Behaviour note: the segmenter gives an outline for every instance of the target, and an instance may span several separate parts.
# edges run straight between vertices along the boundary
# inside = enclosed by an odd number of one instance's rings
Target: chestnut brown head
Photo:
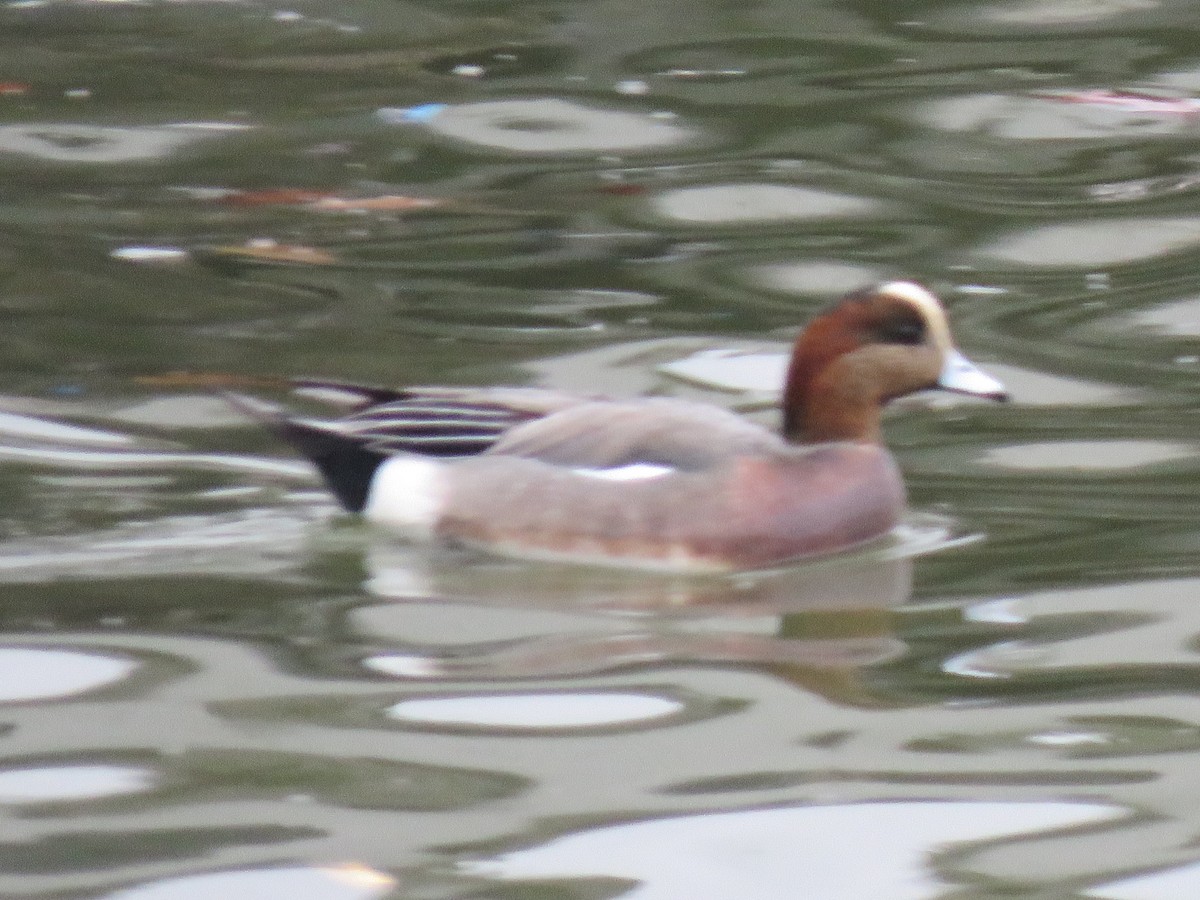
[[[855,441],[878,441],[881,409],[890,400],[923,389],[938,388],[1000,400],[1008,398],[1003,385],[974,366],[954,346],[945,312],[936,295],[914,282],[897,281],[851,292],[812,321],[795,342],[783,399],[785,437],[794,442]]]

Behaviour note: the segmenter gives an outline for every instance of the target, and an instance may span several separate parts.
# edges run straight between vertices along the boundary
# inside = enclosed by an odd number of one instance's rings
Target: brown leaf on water
[[[332,197],[331,192],[288,188],[273,188],[260,190],[241,190],[233,191],[218,198],[217,202],[227,206],[242,207],[251,207],[281,205],[306,205]]]
[[[290,382],[286,379],[272,377],[244,375],[229,372],[171,370],[161,373],[136,376],[131,379],[135,384],[158,388],[185,388],[213,390],[226,389],[266,389],[275,390],[287,387]]]

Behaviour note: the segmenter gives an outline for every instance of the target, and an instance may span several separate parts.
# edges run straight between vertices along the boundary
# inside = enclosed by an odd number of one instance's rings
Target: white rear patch
[[[368,519],[417,537],[430,537],[444,509],[446,491],[445,485],[446,463],[409,455],[399,455],[390,458],[381,464],[373,476],[363,514]]]
[[[642,480],[660,477],[670,474],[677,470],[672,467],[663,465],[646,463],[634,463],[623,466],[607,468],[576,468],[571,471],[578,474],[599,479],[613,481],[627,481]]]

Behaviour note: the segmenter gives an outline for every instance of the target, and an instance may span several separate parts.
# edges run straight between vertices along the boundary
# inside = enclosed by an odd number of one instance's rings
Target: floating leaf
[[[224,194],[218,198],[218,202],[228,206],[247,207],[282,205],[305,205],[331,197],[331,192],[289,188],[275,188],[251,191],[237,190]]]

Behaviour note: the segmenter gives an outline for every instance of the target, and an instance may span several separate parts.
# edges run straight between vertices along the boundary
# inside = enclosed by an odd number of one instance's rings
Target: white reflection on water
[[[146,791],[152,787],[156,779],[152,770],[138,767],[96,764],[80,764],[23,768],[0,771],[0,803],[10,804],[92,799]]]
[[[1021,229],[978,249],[983,257],[1027,267],[1070,268],[1092,268],[1136,262],[1194,248],[1200,244],[1200,217],[1120,218],[1063,223]]]
[[[1029,618],[1021,604],[1011,599],[998,599],[968,605],[963,611],[964,621],[1010,625],[1023,625],[1028,624]]]
[[[388,875],[358,864],[348,864],[343,866],[258,869],[209,873],[165,880],[116,892],[106,896],[105,900],[228,900],[363,900],[371,900],[388,892],[395,886],[395,879]]]
[[[161,429],[201,429],[225,427],[245,424],[246,416],[237,411],[221,396],[186,395],[160,396],[113,411],[109,417],[121,422],[154,427]]]
[[[181,262],[190,259],[190,251],[179,247],[135,245],[130,245],[115,249],[109,253],[111,257],[129,262],[148,263],[168,263]]]
[[[110,577],[189,572],[276,572],[293,562],[282,558],[295,549],[319,509],[311,504],[279,510],[264,509],[221,515],[165,516],[148,521],[133,521],[111,528],[73,534],[23,538],[0,542],[0,582],[25,582],[92,575]],[[133,444],[134,440],[120,434],[70,426],[26,416],[0,412],[0,435],[57,440],[58,446],[0,444],[0,459],[78,472],[95,471],[102,475],[38,476],[39,483],[64,492],[116,495],[142,509],[134,500],[141,491],[171,486],[170,475],[191,470],[227,470],[312,483],[316,476],[308,462],[244,456],[109,448]],[[190,404],[171,399],[132,410],[133,416],[175,422]],[[227,405],[215,399],[198,419],[205,422],[226,415]],[[92,445],[96,448],[59,446],[66,443]],[[221,499],[219,492],[207,499]],[[147,473],[166,472],[162,477]]]
[[[1084,803],[898,802],[784,808],[651,820],[575,833],[535,847],[460,865],[470,875],[507,880],[606,877],[635,880],[639,885],[619,896],[628,900],[664,900],[745,897],[761,900],[817,897],[844,900],[921,900],[939,895],[947,885],[928,867],[928,856],[955,844],[1112,821],[1124,812],[1117,806]],[[847,864],[847,848],[858,848],[852,864]]]
[[[1128,322],[1136,326],[1146,328],[1168,336],[1180,336],[1195,337],[1200,336],[1200,297],[1191,297],[1184,300],[1158,306],[1133,313],[1117,322],[1116,327],[1121,328]]]
[[[883,212],[884,204],[876,200],[820,189],[789,185],[748,183],[688,187],[665,192],[656,199],[655,206],[659,213],[668,219],[689,223],[724,224],[764,223],[851,217]]]
[[[788,357],[785,353],[741,351],[732,349],[716,348],[701,351],[692,355],[660,366],[660,372],[707,388],[778,395],[782,389],[788,364]]]
[[[1196,447],[1176,442],[1141,440],[1114,440],[1110,441],[1058,441],[995,447],[983,454],[982,460],[985,464],[1020,470],[1061,470],[1096,471],[1137,468],[1190,458],[1196,456]]]
[[[218,515],[165,516],[154,520],[74,535],[24,539],[0,543],[0,583],[38,582],[67,577],[97,577],[108,578],[191,573],[261,575],[277,574],[297,566],[297,552],[307,538],[312,515],[300,510],[266,509]]]
[[[130,163],[159,158],[198,140],[216,133],[241,130],[250,126],[225,123],[197,123],[175,124],[157,127],[117,127],[61,123],[15,125],[0,125],[0,153],[10,153],[35,157],[43,161],[70,163]]]
[[[631,152],[658,149],[682,143],[696,137],[695,130],[646,113],[597,108],[558,98],[496,100],[447,106],[424,126],[438,134],[474,145],[521,154],[554,154],[588,152]],[[391,110],[379,110],[380,118],[392,121]]]
[[[311,466],[307,462],[228,454],[173,453],[163,452],[107,452],[91,450],[67,450],[45,447],[24,447],[0,445],[0,461],[24,462],[69,469],[153,470],[174,469],[227,470],[279,476],[314,481],[316,477]]]
[[[863,285],[885,280],[886,273],[880,269],[839,261],[806,260],[806,261],[772,263],[754,267],[747,272],[748,278],[754,285],[777,291],[793,294],[810,295],[825,298],[835,294],[848,292]]]
[[[1115,17],[1138,12],[1160,8],[1160,0],[1019,0],[1015,2],[986,4],[980,8],[979,15],[985,19],[1006,24],[1042,26],[1049,25],[1070,25],[1105,22]]]
[[[126,678],[138,668],[138,662],[125,658],[81,651],[19,647],[0,647],[0,703],[61,698],[100,688]]]
[[[975,679],[1010,679],[1017,669],[1034,666],[1044,661],[1051,655],[1044,647],[1019,641],[1006,641],[991,645],[981,650],[972,650],[950,657],[943,662],[941,668],[946,674]]]
[[[1190,115],[1172,111],[1164,104],[1164,111],[1155,112],[1099,101],[1089,102],[1085,95],[1052,95],[975,94],[961,97],[934,100],[905,111],[907,115],[944,131],[966,133],[1013,141],[1053,141],[1058,140],[1121,137],[1144,137],[1194,132],[1194,120]]]
[[[1136,401],[1138,394],[1134,390],[1109,384],[1031,370],[1007,364],[990,362],[983,363],[986,370],[1004,383],[1015,402],[1027,406],[1051,406],[1112,405]]]
[[[0,412],[0,434],[11,437],[42,440],[55,442],[60,441],[73,444],[88,444],[106,446],[128,446],[134,444],[134,439],[128,435],[60,423],[36,417],[7,412]]]
[[[1116,667],[1181,667],[1193,671],[1200,662],[1195,637],[1200,631],[1200,579],[1188,578],[1113,584],[1030,594],[1020,599],[1033,625],[1061,617],[1124,618],[1123,627],[1065,637],[1043,645],[1037,654],[1011,654],[992,646],[973,651],[972,658],[977,667],[1012,675],[1029,675],[1037,672],[1092,669],[1112,671]]]
[[[1083,896],[1098,898],[1102,900],[1194,900],[1200,896],[1200,861],[1150,874],[1139,875],[1108,884],[1086,892]]]
[[[1113,743],[1111,735],[1098,732],[1081,732],[1055,731],[1030,735],[1025,739],[1028,743],[1036,745],[1059,748],[1065,747],[1069,748],[1083,746],[1107,746]]]
[[[649,694],[595,691],[571,693],[509,694],[433,698],[405,700],[387,710],[389,718],[417,724],[517,729],[535,731],[633,724],[675,715],[685,707],[677,700]],[[387,670],[382,665],[373,667]]]

